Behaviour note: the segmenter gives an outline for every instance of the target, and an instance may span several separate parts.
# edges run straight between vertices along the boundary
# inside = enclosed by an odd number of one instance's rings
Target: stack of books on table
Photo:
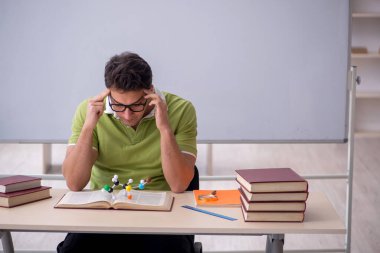
[[[240,185],[240,195],[242,206],[242,211],[245,221],[262,221],[285,222],[302,222],[304,219],[304,215],[306,207],[306,202],[308,195],[308,182],[294,171],[289,168],[268,168],[266,169],[248,169],[236,170],[237,176],[236,180]]]
[[[0,178],[0,207],[12,207],[44,199],[51,197],[50,192],[51,187],[41,186],[41,178],[29,176],[21,175],[12,176]]]

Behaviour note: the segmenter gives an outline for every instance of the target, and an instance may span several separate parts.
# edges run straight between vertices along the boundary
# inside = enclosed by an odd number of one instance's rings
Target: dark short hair
[[[126,91],[131,90],[150,89],[152,82],[152,72],[150,67],[148,63],[142,58],[138,54],[130,52],[124,52],[120,54],[113,56],[107,63],[105,67],[105,84],[107,88],[113,88],[120,89]]]

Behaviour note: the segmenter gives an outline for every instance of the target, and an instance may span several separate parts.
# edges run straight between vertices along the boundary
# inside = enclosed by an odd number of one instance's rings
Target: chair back
[[[194,176],[187,189],[186,190],[186,191],[199,190],[199,173],[197,167],[198,166],[194,166]]]

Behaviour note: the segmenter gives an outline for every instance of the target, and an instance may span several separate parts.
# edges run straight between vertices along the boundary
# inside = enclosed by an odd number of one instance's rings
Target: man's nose
[[[129,108],[125,108],[127,109],[123,112],[123,116],[127,118],[132,117],[130,116],[134,114],[133,113]]]

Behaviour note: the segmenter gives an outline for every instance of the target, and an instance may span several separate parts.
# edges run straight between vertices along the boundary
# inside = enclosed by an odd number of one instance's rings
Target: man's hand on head
[[[159,95],[155,93],[153,89],[145,89],[144,91],[147,95],[143,97],[150,100],[149,105],[150,106],[154,105],[156,109],[155,114],[157,128],[161,131],[164,130],[171,130],[169,122],[167,110],[167,106],[166,104]]]
[[[85,123],[86,126],[91,128],[94,129],[99,119],[102,115],[104,110],[104,98],[108,96],[110,94],[110,90],[108,89],[103,90],[101,93],[89,100],[88,105],[86,118]]]

